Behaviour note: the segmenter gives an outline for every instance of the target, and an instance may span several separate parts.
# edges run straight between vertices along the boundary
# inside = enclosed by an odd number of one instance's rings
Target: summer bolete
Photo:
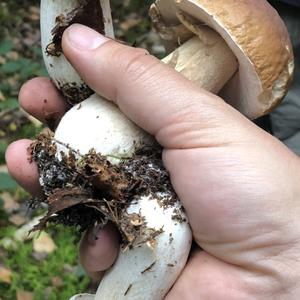
[[[226,0],[157,0],[150,10],[150,15],[156,28],[169,51],[175,51],[163,60],[176,69],[189,79],[207,89],[216,93],[222,89],[221,94],[225,100],[249,118],[254,119],[267,113],[280,103],[286,93],[293,74],[294,66],[293,53],[287,29],[278,14],[266,0],[248,0],[244,1]]]
[[[161,164],[149,154],[149,149],[156,149],[155,141],[123,115],[114,104],[93,93],[82,80],[62,54],[61,41],[64,30],[73,23],[81,23],[113,37],[109,0],[41,0],[41,29],[44,60],[50,76],[69,102],[76,105],[65,114],[56,131],[48,157],[54,157],[55,162],[40,171],[42,185],[53,186],[51,177],[55,177],[53,182],[58,183],[55,172],[67,166],[67,174],[60,174],[66,181],[79,177],[78,183],[84,183],[81,187],[83,200],[75,202],[103,213],[103,223],[110,221],[115,223],[129,247],[120,252],[118,259],[101,281],[95,299],[133,299],[158,300],[163,298],[172,286],[182,270],[189,255],[192,237],[185,215]],[[225,99],[249,118],[255,118],[266,113],[277,104],[284,95],[293,71],[293,54],[286,29],[277,14],[265,0],[234,1],[230,0],[157,0],[150,10],[152,21],[169,51],[173,51],[163,61],[197,84],[215,93],[221,92]],[[60,189],[69,188],[74,182],[59,182],[53,192],[46,190],[52,200],[67,193],[54,194]],[[164,183],[152,186],[153,174]],[[36,160],[45,155],[44,149],[34,154]],[[79,295],[71,299],[93,299],[88,295]],[[116,194],[122,198],[120,210],[117,203]],[[80,168],[79,176],[69,172]],[[133,184],[127,184],[131,177],[137,179]],[[143,188],[137,188],[139,182],[147,183]],[[61,212],[52,209],[54,217]],[[105,187],[105,191],[99,192],[99,186]],[[116,176],[116,170],[120,171],[120,177]],[[50,144],[44,141],[40,146]],[[128,194],[133,196],[129,199],[125,198]]]

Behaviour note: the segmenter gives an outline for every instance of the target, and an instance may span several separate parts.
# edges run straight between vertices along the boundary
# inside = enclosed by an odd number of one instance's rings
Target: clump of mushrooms
[[[265,114],[278,104],[285,94],[292,76],[294,64],[291,46],[285,26],[277,14],[265,0],[228,1],[216,0],[158,0],[150,7],[150,17],[166,48],[170,53],[163,61],[200,86],[214,93],[220,93],[224,99],[249,118],[253,119]],[[57,143],[57,156],[60,160],[63,152],[66,157],[72,148],[82,156],[88,154],[91,149],[105,157],[113,165],[121,164],[124,158],[133,157],[142,145],[155,145],[153,139],[124,116],[115,105],[95,94],[89,89],[63,55],[60,44],[64,29],[74,23],[81,23],[114,38],[109,0],[41,0],[41,29],[44,60],[50,77],[69,102],[75,105],[62,119],[55,133],[54,139]],[[71,299],[149,299],[156,300],[163,299],[178,277],[186,262],[189,254],[192,238],[188,223],[174,218],[174,213],[180,214],[182,220],[186,219],[178,200],[174,201],[170,207],[161,205],[162,199],[170,197],[171,193],[158,193],[136,195],[125,214],[142,218],[147,228],[159,232],[151,241],[147,240],[126,251],[121,251],[117,260],[101,281],[96,295],[77,295]],[[98,128],[92,132],[89,128]]]

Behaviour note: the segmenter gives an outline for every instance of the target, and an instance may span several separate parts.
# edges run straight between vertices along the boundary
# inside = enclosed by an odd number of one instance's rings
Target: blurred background
[[[28,229],[43,212],[42,208],[34,211],[28,209],[27,202],[30,196],[17,185],[7,172],[5,164],[5,150],[10,142],[20,138],[32,138],[43,129],[43,125],[18,108],[18,93],[21,85],[31,78],[38,76],[47,76],[43,63],[40,42],[39,17],[39,0],[0,0],[0,7],[0,300],[63,300],[67,299],[75,293],[88,291],[91,287],[89,280],[85,275],[83,270],[77,263],[77,245],[80,238],[75,230],[58,227],[49,228],[46,233],[28,237]],[[150,21],[147,16],[147,11],[152,1],[128,0],[113,0],[111,2],[117,38],[124,40],[130,44],[149,49],[154,55],[163,56],[165,50],[160,44],[158,38],[151,29]]]
[[[50,227],[47,231],[35,236],[28,237],[28,229],[36,222],[36,218],[43,214],[43,209],[33,210],[28,209],[27,202],[30,196],[17,185],[7,172],[4,156],[5,150],[10,142],[20,138],[32,138],[43,129],[43,125],[18,108],[18,91],[23,83],[36,76],[47,76],[42,60],[39,25],[39,0],[0,0],[0,6],[0,300],[48,300],[65,300],[75,293],[88,291],[92,289],[90,282],[77,262],[77,245],[80,238],[76,230],[59,227]],[[300,139],[299,68],[300,18],[299,9],[277,1],[270,1],[280,13],[287,23],[293,40],[293,44],[297,59],[296,64],[297,71],[292,89],[282,106],[271,115],[255,121],[262,127],[285,141],[295,152],[300,151]],[[111,0],[112,8],[117,38],[123,40],[132,45],[149,49],[151,53],[159,57],[164,57],[164,50],[156,34],[152,31],[147,12],[152,1],[130,0]],[[285,128],[294,128],[287,132]]]

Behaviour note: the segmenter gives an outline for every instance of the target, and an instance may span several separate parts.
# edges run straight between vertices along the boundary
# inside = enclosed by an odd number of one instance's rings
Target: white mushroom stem
[[[205,35],[206,39],[202,40],[197,36],[193,37],[162,60],[162,61],[166,63],[184,76],[198,85],[214,93],[218,93],[224,85],[233,75],[237,71],[238,65],[235,57],[224,41],[219,35],[209,28],[202,28],[202,33]]]
[[[171,206],[165,206],[161,204],[172,197],[172,193],[156,193],[153,195],[147,194],[136,197],[127,210],[128,215],[136,214],[145,220],[148,230],[157,232],[162,231],[151,242],[142,243],[143,236],[140,237],[141,241],[136,241],[136,247],[121,253],[112,268],[106,273],[99,286],[95,299],[100,300],[126,299],[139,300],[157,300],[162,299],[175,282],[187,261],[192,240],[191,232],[188,223],[180,220],[187,220],[178,202]],[[64,116],[55,133],[55,139],[63,142],[83,155],[87,153],[92,148],[106,156],[112,163],[117,164],[122,161],[122,157],[129,157],[134,155],[135,150],[143,144],[152,145],[153,139],[124,116],[113,103],[109,102],[96,94],[74,107]],[[58,152],[63,151],[68,154],[69,149],[62,145],[58,144]],[[90,295],[78,295],[71,299],[90,299]],[[150,163],[144,167],[153,168]]]
[[[114,38],[113,24],[109,0],[51,0],[41,0],[41,41],[44,61],[49,75],[57,87],[68,99],[70,96],[70,92],[73,94],[77,94],[78,99],[73,102],[77,103],[87,98],[91,93],[86,85],[62,53],[59,56],[51,55],[47,52],[47,47],[53,43],[53,30],[58,24],[57,20],[59,16],[67,17],[69,13],[73,11],[85,2],[96,2],[98,1],[101,7],[103,15],[103,20],[99,19],[99,24],[103,23],[106,36]]]

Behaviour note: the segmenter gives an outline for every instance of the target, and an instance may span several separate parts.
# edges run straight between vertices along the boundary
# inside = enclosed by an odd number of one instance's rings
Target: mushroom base
[[[158,230],[148,227],[144,217],[136,213],[129,213],[127,209],[133,203],[138,201],[144,196],[150,196],[155,197],[162,208],[177,207],[172,218],[178,222],[186,222],[182,208],[178,208],[178,198],[171,185],[168,173],[162,165],[161,156],[161,149],[157,146],[156,148],[142,147],[132,158],[126,159],[117,166],[112,164],[103,156],[91,149],[89,153],[83,156],[70,148],[68,154],[57,153],[57,143],[51,134],[41,134],[31,145],[29,149],[31,160],[37,163],[40,176],[40,183],[43,189],[44,196],[39,199],[32,200],[30,205],[34,206],[45,202],[48,206],[48,213],[33,230],[42,230],[50,223],[61,223],[67,226],[75,226],[83,231],[97,224],[104,226],[109,222],[114,223],[121,233],[122,241],[122,247],[126,249],[149,243],[155,242],[155,237],[163,232],[163,228]]]

